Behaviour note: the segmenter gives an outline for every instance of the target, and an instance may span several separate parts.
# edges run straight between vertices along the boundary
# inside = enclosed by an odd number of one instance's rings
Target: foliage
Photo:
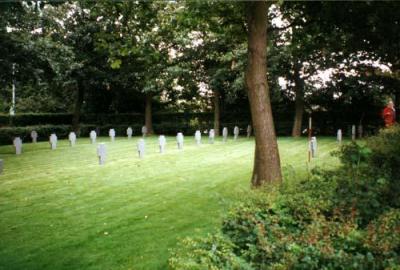
[[[221,269],[242,270],[249,270],[254,269],[242,259],[234,254],[233,250],[234,246],[229,240],[224,239],[224,237],[220,235],[210,235],[205,238],[185,238],[180,242],[181,248],[178,248],[169,261],[171,268],[184,270],[188,269],[199,270],[204,269],[217,270]]]

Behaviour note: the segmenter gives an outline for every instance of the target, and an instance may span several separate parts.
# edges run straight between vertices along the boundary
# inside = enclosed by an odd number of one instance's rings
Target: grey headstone
[[[49,138],[49,142],[52,150],[55,150],[57,146],[57,142],[58,140],[56,134],[52,133]]]
[[[20,155],[22,152],[22,141],[20,137],[16,137],[13,141],[13,144],[15,148],[16,154],[16,155]]]
[[[363,127],[364,126],[360,125],[358,127],[358,137],[361,138],[363,137]]]
[[[76,134],[74,132],[70,132],[68,137],[70,142],[70,146],[74,146],[76,142]]]
[[[142,133],[143,137],[147,135],[148,131],[146,126],[143,126],[142,129]]]
[[[115,140],[115,136],[116,134],[114,129],[110,129],[109,132],[109,136],[112,142],[116,141]]]
[[[93,129],[90,133],[91,144],[92,143],[93,145],[96,141],[97,135],[95,131]]]
[[[139,158],[143,158],[145,154],[145,140],[143,139],[139,139],[138,143],[137,144],[137,149],[139,157]]]
[[[215,137],[215,133],[214,129],[210,129],[209,134],[209,141],[212,145],[214,142]]]
[[[201,134],[200,130],[196,130],[195,135],[195,140],[197,145],[200,145],[201,143]]]
[[[4,162],[1,158],[0,160],[0,175],[2,173],[4,166]]]
[[[159,147],[160,153],[164,153],[166,144],[166,137],[164,135],[160,135],[159,138]]]
[[[99,143],[97,147],[97,154],[99,161],[99,165],[101,165],[105,164],[106,160],[107,151],[106,148],[106,144],[104,143]]]
[[[342,130],[340,129],[338,129],[337,134],[337,139],[338,143],[342,143]]]
[[[353,125],[352,126],[351,132],[352,140],[355,140],[356,138],[356,127],[357,126]]]
[[[238,138],[239,134],[239,128],[240,127],[236,126],[234,128],[234,140],[236,140]]]
[[[314,159],[315,158],[317,154],[317,141],[316,137],[311,137],[310,143],[310,147],[311,155]]]
[[[178,134],[177,132],[177,138],[176,136],[177,140],[177,143],[178,149],[183,149],[184,139],[184,138],[183,134],[179,132]]]
[[[131,139],[133,132],[132,128],[130,127],[127,128],[127,133],[128,139]]]
[[[226,142],[228,137],[228,128],[226,127],[224,127],[222,133],[223,137],[223,141]]]
[[[37,139],[38,135],[36,131],[34,130],[32,130],[30,136],[31,134],[32,141],[33,143],[37,143]]]
[[[252,126],[250,125],[248,125],[247,130],[247,137],[248,139],[251,135],[252,131]]]

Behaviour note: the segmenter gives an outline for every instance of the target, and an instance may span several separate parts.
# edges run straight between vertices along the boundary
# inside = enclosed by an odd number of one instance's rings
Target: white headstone
[[[251,135],[252,131],[252,126],[250,125],[248,125],[247,130],[247,137],[248,139]]]
[[[76,134],[74,132],[70,132],[68,137],[70,142],[70,146],[74,146],[76,142]]]
[[[226,127],[224,127],[222,133],[223,137],[223,141],[226,142],[227,141],[228,133],[228,128]]]
[[[177,138],[176,136],[177,140],[177,143],[178,149],[183,149],[184,139],[184,138],[183,134],[179,132],[178,134],[177,132]]]
[[[166,139],[164,135],[160,135],[159,138],[159,147],[160,153],[164,153],[165,148],[166,144]]]
[[[145,140],[143,139],[139,139],[138,143],[137,144],[137,149],[139,157],[139,158],[143,158],[145,154]]]
[[[101,165],[105,164],[106,160],[107,150],[106,152],[106,147],[105,143],[99,143],[97,149],[97,155],[99,159],[99,165]]]
[[[310,144],[311,157],[315,158],[317,154],[317,141],[316,137],[311,137]]]
[[[110,129],[109,132],[109,136],[112,142],[116,141],[115,140],[115,136],[116,134],[114,129]]]
[[[142,129],[142,135],[145,136],[146,136],[148,131],[146,126],[143,126]]]
[[[196,130],[195,135],[195,140],[197,145],[200,145],[201,143],[201,134],[200,130]]]
[[[15,148],[16,154],[16,155],[20,155],[22,152],[22,141],[20,137],[16,137],[13,141],[13,144]]]
[[[34,130],[30,132],[32,133],[31,134],[32,142],[35,143],[37,142],[37,139],[38,135],[36,131]]]
[[[361,138],[363,137],[363,127],[364,126],[360,125],[358,127],[358,137]]]
[[[214,129],[210,129],[209,134],[209,141],[212,145],[214,142],[215,137],[215,133]]]
[[[50,145],[52,150],[55,150],[57,146],[57,142],[58,140],[56,134],[52,133],[49,138]]]
[[[133,132],[132,128],[130,127],[127,128],[127,133],[128,139],[131,139]]]
[[[338,143],[342,143],[342,130],[340,129],[338,129],[337,134],[337,139]]]
[[[239,128],[240,127],[236,126],[234,128],[234,140],[236,140],[238,138],[239,134]]]
[[[352,135],[352,140],[355,140],[356,138],[356,126],[354,125],[352,125],[351,133]]]
[[[90,133],[91,144],[92,143],[93,145],[96,141],[97,136],[96,131],[92,130]]]
[[[4,165],[4,162],[1,158],[0,160],[0,175],[2,173]]]

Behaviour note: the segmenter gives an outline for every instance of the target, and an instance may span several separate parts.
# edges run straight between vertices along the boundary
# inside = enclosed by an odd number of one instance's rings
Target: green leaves
[[[114,69],[119,69],[122,63],[122,60],[120,59],[115,59],[111,60],[111,59],[109,60],[111,64],[111,68]]]

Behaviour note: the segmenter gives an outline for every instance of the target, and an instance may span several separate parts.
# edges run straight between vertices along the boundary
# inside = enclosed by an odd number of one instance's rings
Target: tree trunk
[[[220,132],[220,94],[218,90],[214,90],[213,102],[214,104],[214,126],[215,136],[219,136]]]
[[[292,131],[292,136],[295,137],[300,137],[301,135],[302,128],[302,124],[304,109],[304,82],[302,78],[300,78],[300,66],[299,64],[295,64],[294,70],[295,90],[295,110],[294,121]]]
[[[152,117],[152,99],[153,95],[151,93],[147,93],[145,99],[145,125],[147,129],[147,133],[149,134],[153,134]]]
[[[80,134],[80,122],[81,108],[83,103],[84,95],[83,84],[79,82],[77,85],[77,92],[74,109],[73,113],[72,124],[72,128],[74,132],[78,135]]]
[[[255,152],[253,172],[251,182],[254,187],[259,187],[265,183],[278,181],[282,180],[279,152],[276,138],[271,106],[269,92],[266,75],[267,74],[266,59],[267,37],[267,5],[266,1],[256,1],[248,3],[248,60],[246,72],[246,82],[255,136]]]

